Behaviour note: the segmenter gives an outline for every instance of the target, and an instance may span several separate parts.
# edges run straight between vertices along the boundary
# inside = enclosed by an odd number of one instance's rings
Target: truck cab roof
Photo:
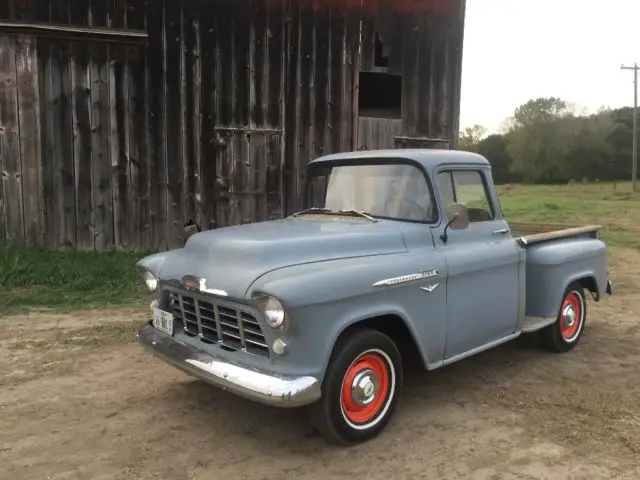
[[[429,170],[441,164],[456,164],[489,166],[490,164],[486,158],[481,155],[470,152],[455,150],[433,149],[387,149],[383,150],[369,150],[350,152],[345,152],[328,155],[314,159],[310,164],[329,163],[338,163],[342,162],[349,163],[353,161],[360,161],[368,159],[404,159],[414,161],[420,163],[425,169]]]

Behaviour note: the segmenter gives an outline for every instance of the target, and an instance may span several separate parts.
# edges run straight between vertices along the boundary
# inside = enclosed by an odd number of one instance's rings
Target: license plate
[[[154,307],[153,312],[153,319],[152,323],[155,328],[168,335],[173,336],[173,322],[174,318],[172,314],[159,309]]]

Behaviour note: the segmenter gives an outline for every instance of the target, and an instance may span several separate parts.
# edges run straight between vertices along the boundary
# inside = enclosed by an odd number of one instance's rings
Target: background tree
[[[517,128],[533,126],[537,124],[550,122],[573,115],[575,108],[574,106],[556,97],[540,97],[542,98],[533,99],[516,108],[513,118],[514,122],[512,128]]]
[[[508,141],[503,135],[495,134],[487,137],[479,142],[476,148],[476,152],[482,155],[489,160],[492,166],[492,173],[495,182],[501,184],[517,181],[516,175],[511,171],[512,159],[508,151]]]
[[[476,124],[474,126],[465,128],[462,132],[459,139],[459,149],[461,150],[475,152],[478,144],[487,133],[487,129],[485,127]]]
[[[573,180],[629,180],[631,167],[632,148],[633,108],[616,109],[602,108],[593,114],[576,115],[574,105],[556,97],[542,97],[529,101],[515,109],[513,116],[507,119],[498,133],[484,137],[488,131],[478,124],[463,130],[460,139],[460,149],[481,153],[492,163],[493,173],[497,183],[515,182],[532,183],[563,183]]]

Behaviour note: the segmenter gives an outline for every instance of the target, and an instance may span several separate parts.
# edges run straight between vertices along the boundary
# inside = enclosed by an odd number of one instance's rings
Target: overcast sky
[[[512,115],[515,108],[530,99],[541,96],[555,96],[574,103],[592,112],[603,106],[618,107],[633,104],[632,71],[620,70],[621,64],[640,63],[640,0],[467,0],[462,85],[461,128],[477,124],[484,125],[491,132],[496,130],[506,118]]]

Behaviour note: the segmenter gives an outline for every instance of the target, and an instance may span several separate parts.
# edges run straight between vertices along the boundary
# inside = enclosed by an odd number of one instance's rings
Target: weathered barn
[[[422,146],[445,148],[457,144],[465,0],[2,0],[0,10],[0,242],[35,243],[62,249],[161,249],[182,244],[184,222],[191,218],[207,229],[278,217],[296,210],[306,162],[317,156],[332,152],[366,148]]]

